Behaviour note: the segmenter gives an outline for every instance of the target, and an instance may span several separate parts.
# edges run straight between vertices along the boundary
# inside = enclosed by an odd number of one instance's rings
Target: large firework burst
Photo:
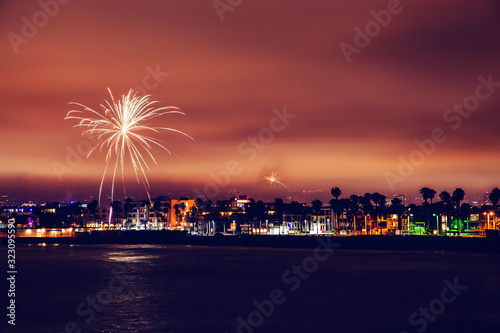
[[[151,150],[154,145],[164,148],[171,156],[171,152],[156,139],[149,135],[157,134],[162,130],[176,132],[195,140],[184,132],[171,128],[152,126],[146,123],[155,118],[168,114],[180,114],[185,115],[179,108],[172,106],[156,108],[157,101],[151,101],[151,95],[139,96],[137,92],[131,90],[119,100],[115,99],[109,87],[108,89],[112,102],[105,101],[101,106],[103,112],[99,112],[79,103],[69,103],[83,107],[83,110],[71,110],[64,119],[75,119],[80,121],[75,127],[81,127],[85,129],[82,135],[89,135],[97,138],[98,144],[88,153],[87,158],[97,149],[102,151],[107,149],[106,162],[99,190],[99,203],[106,173],[110,163],[114,163],[111,192],[111,198],[113,202],[115,180],[118,167],[121,166],[121,175],[124,180],[124,163],[128,154],[132,165],[137,181],[142,182],[150,200],[149,189],[149,182],[146,175],[146,170],[151,171],[142,152],[157,164]],[[91,117],[85,117],[86,112]]]

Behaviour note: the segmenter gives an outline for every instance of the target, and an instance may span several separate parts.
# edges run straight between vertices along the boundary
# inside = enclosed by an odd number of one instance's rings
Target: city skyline
[[[164,192],[151,195],[152,202],[156,197],[165,197],[173,199],[178,198],[183,198],[209,200],[213,202],[228,200],[243,195],[256,201],[260,200],[266,202],[271,202],[278,198],[282,199],[285,203],[294,202],[298,202],[310,206],[313,200],[318,200],[322,201],[324,205],[328,205],[332,197],[330,190],[326,191],[322,190],[293,190],[286,192],[270,192],[262,193],[255,195],[249,195],[245,192],[234,189],[221,192],[217,197],[191,196],[189,192]],[[97,195],[91,194],[83,196],[75,195],[64,198],[36,196],[28,197],[19,196],[0,193],[0,206],[20,206],[22,205],[52,203],[56,202],[63,203],[77,202],[86,203],[99,199]],[[385,196],[388,203],[394,198],[400,198],[405,206],[413,204],[419,205],[425,203],[419,188],[413,193],[399,193],[392,195],[381,194]],[[492,189],[479,193],[469,193],[465,190],[465,196],[463,202],[475,206],[490,205],[491,203],[488,197]],[[138,194],[133,194],[129,196],[121,198],[114,198],[118,201],[123,202],[128,198],[135,200],[149,200],[146,193],[138,191]],[[358,193],[344,192],[338,197],[348,199],[352,195],[362,196],[367,194],[380,192],[366,192]],[[451,193],[455,188],[436,191],[434,202],[440,202],[439,193],[445,191]],[[108,207],[111,203],[111,197],[107,196],[106,198],[102,198],[102,207]]]
[[[86,159],[84,152],[95,143],[83,138],[64,117],[71,108],[68,103],[76,100],[95,109],[107,98],[106,87],[120,95],[132,88],[150,94],[163,105],[177,105],[187,116],[170,118],[154,125],[173,127],[189,133],[196,142],[169,133],[160,136],[176,156],[156,151],[158,162],[148,175],[153,195],[181,191],[190,196],[217,192],[208,184],[215,184],[221,193],[234,189],[256,197],[270,190],[261,180],[269,170],[277,171],[282,182],[295,191],[322,190],[327,198],[330,186],[339,185],[349,193],[379,192],[388,195],[417,192],[422,186],[451,191],[457,186],[477,195],[500,184],[497,125],[500,102],[498,62],[500,48],[492,37],[500,30],[495,14],[500,9],[495,2],[467,3],[419,1],[388,8],[390,1],[360,1],[356,5],[322,2],[313,8],[306,3],[262,2],[244,3],[222,14],[209,2],[192,6],[152,1],[145,5],[129,1],[122,1],[115,16],[117,6],[89,0],[85,5],[75,2],[60,5],[57,10],[32,3],[3,2],[1,6],[3,75],[0,81],[1,139],[0,192],[26,198],[45,197],[68,200],[73,196],[96,196],[105,156],[104,152]],[[136,197],[141,195],[130,169],[124,182]],[[229,163],[233,169],[229,177],[225,177]],[[367,34],[370,24],[379,29]],[[311,15],[302,15],[305,7]],[[111,192],[108,182],[104,191]]]

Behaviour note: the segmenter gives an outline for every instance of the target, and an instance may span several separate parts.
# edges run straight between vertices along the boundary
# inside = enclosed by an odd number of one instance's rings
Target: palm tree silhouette
[[[451,219],[450,215],[452,210],[453,206],[451,199],[451,195],[446,191],[442,191],[439,195],[439,197],[441,201],[441,209],[442,213],[445,213],[447,218],[446,217],[447,224],[449,224]],[[439,225],[440,230],[440,234],[442,232],[441,228]]]
[[[354,232],[356,232],[356,216],[359,210],[360,206],[359,196],[354,194],[349,197],[349,210],[350,210],[353,217],[353,224]]]
[[[167,225],[170,226],[170,221],[168,217],[169,217],[168,214],[170,210],[170,206],[168,205],[164,205],[162,209],[162,211],[164,218],[166,215],[166,223],[164,225],[165,229]]]
[[[428,201],[429,199],[431,204],[436,194],[436,191],[432,189],[427,187],[424,187],[420,189],[420,193],[425,202],[425,204],[428,204]]]
[[[383,195],[377,192],[373,192],[370,197],[373,202],[375,205],[376,221],[377,227],[378,229],[380,217],[382,214],[385,207],[386,200],[386,196]]]
[[[112,202],[110,206],[111,206],[113,210],[113,214],[112,219],[116,221],[114,222],[117,222],[121,216],[122,211],[123,213],[122,204],[120,200],[116,200]],[[108,226],[109,230],[111,227],[109,224]]]
[[[341,189],[338,187],[332,187],[331,190],[331,194],[335,199],[338,202],[333,202],[333,198],[330,202],[330,205],[335,213],[335,220],[333,224],[334,224],[334,227],[338,232],[340,223],[338,220],[338,216],[337,212],[339,208],[339,204],[338,200],[342,193]],[[333,207],[336,206],[337,208],[337,210]]]
[[[292,201],[290,205],[290,211],[293,215],[297,216],[297,215],[302,217],[300,218],[299,219],[299,229],[302,233],[304,230],[304,223],[303,225],[302,220],[304,213],[304,206],[296,201]]]
[[[319,200],[317,199],[311,202],[312,206],[313,212],[316,216],[316,223],[319,224],[318,217],[321,210],[323,203]],[[318,230],[319,232],[319,227]]]
[[[500,189],[497,187],[496,187],[489,193],[488,197],[495,209],[496,209],[500,200]]]
[[[493,205],[494,211],[495,209],[495,215],[498,211],[498,204],[500,200],[500,189],[497,187],[496,187],[490,192],[489,196],[488,196]],[[495,220],[494,222],[494,227],[496,230]]]
[[[129,212],[131,212],[134,206],[132,203],[133,202],[131,198],[127,197],[125,200],[124,206],[123,206],[125,218],[127,219],[128,222],[128,216]]]
[[[364,195],[360,197],[360,201],[365,219],[365,228],[367,235],[369,232],[369,226],[367,222],[368,215],[372,212],[374,208],[372,204],[371,198],[371,194],[369,193],[365,193]]]
[[[203,207],[204,203],[202,199],[201,198],[197,198],[195,201],[195,207],[191,208],[193,209],[196,208],[195,211],[194,215],[195,221],[194,231],[198,232],[199,228],[199,216],[203,211]]]
[[[398,218],[398,224],[397,229],[400,230],[402,229],[402,214],[403,216],[405,210],[405,206],[402,204],[402,200],[398,197],[394,197],[391,201],[391,205],[390,208],[393,213],[397,214]]]
[[[158,216],[162,206],[161,199],[162,199],[160,196],[156,198],[155,199],[153,203],[153,209],[155,217],[155,228],[158,228]]]
[[[87,207],[91,216],[93,222],[94,222],[96,213],[97,213],[97,208],[99,205],[97,200],[94,200],[88,204]]]
[[[180,207],[180,206],[177,202],[176,205],[175,203],[173,207],[174,209],[175,219],[176,225],[176,227],[179,221]]]
[[[464,190],[460,188],[456,188],[453,192],[451,199],[454,204],[455,202],[457,212],[458,222],[458,235],[460,235],[461,229],[461,225],[460,206],[460,202],[464,199],[465,195],[465,194]]]
[[[280,226],[283,222],[283,208],[284,206],[283,199],[282,199],[278,197],[274,199],[275,210],[278,220],[278,221],[280,224]]]
[[[346,208],[346,206],[344,200],[340,199],[331,199],[329,203],[331,207],[331,208],[335,214],[335,218],[336,222],[334,225],[335,231],[336,234],[337,232],[337,235],[341,228],[340,227],[340,217]]]
[[[266,207],[263,201],[262,200],[258,200],[255,204],[255,214],[259,221],[259,225],[261,225],[266,211]],[[280,227],[281,225],[279,223],[279,234],[280,232]]]
[[[432,203],[433,198],[435,197],[436,191],[432,189],[427,187],[424,187],[420,189],[420,195],[421,193],[423,200],[424,198],[424,204],[426,207],[426,224],[427,230],[431,230],[432,229],[429,222],[429,209],[428,205],[429,205],[428,199]]]
[[[342,192],[340,188],[338,187],[332,187],[331,191],[331,195],[336,199],[338,200],[338,199],[342,194]]]

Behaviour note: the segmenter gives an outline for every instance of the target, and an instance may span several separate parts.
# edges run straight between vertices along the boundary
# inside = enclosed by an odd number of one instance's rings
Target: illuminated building
[[[188,229],[193,226],[192,223],[188,223],[186,219],[187,215],[191,211],[193,206],[195,206],[195,199],[190,199],[186,197],[182,197],[178,199],[171,199],[170,203],[169,218],[168,222],[169,228],[174,229]]]

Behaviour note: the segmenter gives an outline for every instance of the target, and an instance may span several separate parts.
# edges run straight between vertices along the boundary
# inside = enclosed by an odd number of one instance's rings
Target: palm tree
[[[260,200],[255,203],[255,216],[258,218],[259,222],[259,226],[263,225],[262,224],[262,221],[264,217],[266,209],[264,202]],[[280,226],[279,227],[280,229]]]
[[[428,205],[429,205],[428,199],[432,203],[433,198],[435,197],[436,191],[432,189],[427,187],[424,187],[420,189],[420,195],[421,193],[423,200],[424,198],[424,206],[426,206],[425,210],[426,212],[426,223],[425,221],[428,230],[432,229],[429,222],[429,209]]]
[[[386,196],[383,195],[377,192],[375,192],[371,194],[371,199],[374,203],[376,208],[384,208],[385,206],[386,200]]]
[[[88,204],[87,207],[91,216],[93,222],[95,220],[95,216],[97,212],[97,208],[99,204],[97,200],[94,200]]]
[[[70,223],[74,226],[78,226],[81,222],[82,221],[81,216],[82,211],[81,206],[82,205],[81,202],[74,202],[70,204],[70,213],[72,222]]]
[[[180,214],[181,214],[181,218],[184,222],[185,218],[184,220],[185,215],[186,203],[182,202],[181,203],[179,206]]]
[[[428,201],[429,199],[431,204],[436,194],[436,191],[432,189],[427,187],[424,187],[420,189],[420,193],[425,202],[426,206],[428,203]]]
[[[446,204],[452,203],[451,202],[451,195],[446,191],[442,191],[439,195],[440,200]]]
[[[489,193],[488,197],[492,204],[493,204],[494,208],[497,208],[498,203],[500,200],[500,189],[497,187],[496,187]]]
[[[162,205],[161,201],[161,197],[157,197],[154,202],[153,205],[153,209],[155,217],[155,226],[157,229],[158,223],[158,215],[161,209]]]
[[[451,199],[454,204],[456,205],[458,221],[458,235],[460,235],[461,227],[460,205],[460,202],[464,199],[465,195],[465,194],[464,190],[460,188],[456,188],[453,192]]]
[[[334,229],[336,233],[338,230],[337,222],[338,216],[337,212],[338,200],[334,199],[331,199],[329,202],[331,209],[334,212],[335,216],[333,221],[332,222],[332,226],[334,227],[330,228],[333,230]]]
[[[451,219],[450,215],[452,210],[453,204],[452,205],[451,195],[446,191],[442,191],[439,195],[440,201],[441,199],[441,204],[443,213],[447,213],[446,214],[447,219],[446,220],[448,225],[450,223]],[[443,230],[439,231],[442,232],[442,231]]]
[[[201,198],[197,198],[195,201],[195,203],[199,211],[202,211],[203,209],[204,202],[203,201]]]
[[[175,218],[176,222],[176,226],[179,221],[180,207],[180,205],[176,203],[173,207],[174,209]]]
[[[350,199],[341,199],[337,200],[333,198],[330,202],[331,207],[335,214],[337,218],[336,234],[340,232],[341,226],[340,216],[347,210],[349,209],[350,205]]]
[[[131,198],[127,197],[125,200],[125,203],[123,207],[124,211],[125,218],[126,218],[128,222],[128,213],[131,212],[134,206],[132,203],[133,202]]]
[[[438,204],[439,208],[438,209],[440,214],[446,214],[446,223],[447,227],[450,220],[450,214],[453,206],[451,202],[451,194],[446,191],[442,191],[439,195],[439,200]],[[438,227],[439,233],[440,234],[444,233],[443,232],[442,223],[439,223]]]
[[[329,202],[331,208],[335,215],[335,220],[333,223],[333,228],[335,229],[335,233],[338,233],[340,229],[340,224],[339,217],[343,212],[342,204],[341,204],[340,200],[336,199],[331,199]]]
[[[335,230],[339,230],[339,226],[340,224],[338,220],[338,216],[337,211],[339,209],[334,209],[334,206],[338,206],[339,202],[338,203],[338,199],[342,194],[342,192],[340,188],[338,187],[332,187],[331,190],[331,194],[335,199],[337,201],[336,203],[332,203],[333,199],[330,201],[330,205],[335,213],[335,219],[334,226],[337,225],[335,228],[337,229]]]
[[[137,225],[143,224],[142,223],[143,221],[146,228],[149,222],[149,217],[150,205],[153,203],[148,199],[143,199],[145,200],[140,200],[140,202],[139,207],[143,207],[144,209],[144,216],[142,222],[141,220],[141,216],[139,213],[139,219],[138,217]]]
[[[390,208],[393,213],[397,214],[398,218],[398,224],[397,228],[398,230],[402,230],[402,217],[404,213],[405,209],[405,207],[402,203],[402,201],[399,197],[395,197],[391,200],[391,204]]]
[[[121,201],[117,200],[116,200],[111,203],[111,206],[113,210],[113,214],[112,218],[116,219],[115,220],[115,223],[121,216],[121,214],[123,210]],[[111,227],[109,226],[108,226],[109,228]]]
[[[359,210],[360,202],[359,196],[354,194],[349,197],[349,210],[350,210],[353,217],[353,224],[354,232],[356,232],[356,216]]]
[[[490,192],[489,197],[490,201],[492,202],[495,213],[498,212],[498,204],[500,200],[500,189],[497,187],[496,187]],[[494,224],[494,228],[496,228],[495,222],[494,220],[493,226]]]
[[[190,221],[194,222],[193,223],[193,231],[196,232],[197,230],[197,225],[198,207],[195,205],[194,204],[191,208],[190,215]]]
[[[279,223],[282,224],[283,220],[283,199],[282,199],[278,197],[274,199],[275,210]]]
[[[463,203],[460,208],[460,217],[463,222],[464,228],[464,230],[466,230],[470,228],[470,227],[466,221],[468,221],[470,217],[471,209],[471,205],[467,203]]]
[[[383,195],[377,192],[373,192],[370,197],[373,202],[375,205],[376,218],[377,224],[377,228],[378,226],[380,217],[382,214],[385,207],[386,201],[386,196]]]
[[[195,207],[193,207],[193,210],[196,206],[196,211],[194,215],[196,221],[195,222],[195,228],[194,228],[196,232],[199,230],[199,217],[200,213],[202,213],[204,209],[204,203],[202,199],[201,198],[197,198],[195,201]]]
[[[340,188],[338,187],[333,187],[331,190],[331,194],[334,198],[338,200],[338,199],[342,194],[342,192]]]
[[[229,219],[227,217],[223,217],[221,213],[221,208],[217,207],[211,208],[210,208],[210,212],[208,220],[205,222],[205,226],[207,226],[207,233],[210,233],[210,220],[214,221],[214,223],[215,223],[222,220],[222,221],[225,227],[226,223],[226,219],[227,221]],[[211,206],[211,201],[207,200],[207,202],[210,202],[210,206]],[[215,229],[214,227],[214,231],[215,233]]]
[[[364,195],[360,197],[360,203],[362,207],[363,213],[365,216],[365,228],[367,235],[369,231],[369,225],[368,227],[367,219],[368,215],[372,212],[374,208],[372,204],[371,198],[371,194],[369,193],[365,193]]]
[[[301,216],[298,218],[299,228],[298,228],[301,232],[304,231],[304,225],[302,222],[302,221],[304,217],[304,205],[296,201],[292,201],[290,204],[290,207],[289,212],[290,212],[295,216]]]
[[[170,206],[168,205],[164,205],[162,209],[163,216],[167,216],[166,223],[165,222],[164,227],[165,229],[167,225],[169,225],[170,222],[168,218],[168,214],[170,210]]]
[[[316,222],[319,226],[319,220],[318,222],[319,217],[318,217],[320,212],[323,205],[323,203],[318,199],[315,200],[311,202],[312,206],[313,212],[316,216]],[[319,228],[318,226],[318,230],[319,232]]]

